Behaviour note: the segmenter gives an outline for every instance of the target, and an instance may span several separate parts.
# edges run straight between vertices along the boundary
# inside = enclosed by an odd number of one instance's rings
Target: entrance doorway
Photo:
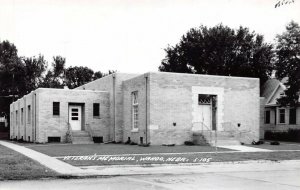
[[[216,113],[217,107],[216,105],[217,97],[216,95],[198,94],[198,105],[197,105],[195,110],[196,112],[196,121],[194,122],[200,123],[200,127],[204,130],[216,130]]]
[[[82,130],[82,107],[79,105],[70,105],[69,108],[69,122],[71,126],[72,130]]]

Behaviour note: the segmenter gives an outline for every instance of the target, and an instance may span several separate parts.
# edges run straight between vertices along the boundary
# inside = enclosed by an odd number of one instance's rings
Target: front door
[[[201,128],[203,128],[203,130],[211,130],[212,122],[211,105],[205,105],[201,104],[203,105],[198,105],[197,108],[197,117],[198,115],[197,122],[201,123],[200,124]],[[204,125],[203,127],[201,126]]]
[[[82,110],[81,106],[77,106],[73,105],[75,106],[71,105],[73,106],[69,106],[69,122],[71,126],[72,130],[80,130],[83,128],[81,127],[82,121]]]
[[[213,117],[212,112],[212,95],[198,94],[198,105],[197,105],[195,110],[196,112],[196,117],[195,121],[198,123],[199,127],[203,130],[212,130],[212,126],[213,122],[212,121]]]

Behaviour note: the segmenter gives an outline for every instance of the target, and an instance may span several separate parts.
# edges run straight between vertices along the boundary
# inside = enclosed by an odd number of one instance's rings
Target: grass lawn
[[[189,163],[206,163],[205,159],[209,158],[211,162],[232,162],[236,161],[259,160],[270,160],[274,161],[287,160],[300,160],[300,152],[294,152],[288,151],[290,152],[255,152],[247,153],[243,152],[229,153],[202,153],[190,154],[168,155],[160,155],[162,154],[154,155],[146,155],[124,156],[125,158],[134,157],[134,160],[126,161],[115,160],[115,156],[109,156],[107,160],[102,159],[106,156],[96,157],[99,159],[91,160],[64,160],[64,158],[59,158],[59,159],[68,163],[75,166],[94,166],[99,165],[97,166],[106,165],[136,165],[143,164],[141,165],[154,164],[166,164]],[[149,158],[156,159],[158,160],[149,160]],[[110,157],[112,159],[109,161]]]
[[[215,149],[214,147],[206,146],[175,146],[171,147],[163,146],[158,146],[142,147],[134,145],[112,144],[73,145],[71,144],[55,144],[37,145],[31,144],[33,145],[26,145],[27,147],[54,157],[59,157],[59,159],[75,166],[107,165],[128,165],[166,164],[189,163],[205,163],[209,158],[209,162],[226,162],[235,161],[258,160],[287,160],[300,159],[300,151],[262,152],[254,152],[248,153],[236,151],[232,153],[232,150],[228,149],[218,148],[218,153],[214,153]],[[300,150],[300,146],[283,144],[277,146],[266,144],[262,145],[248,145],[258,148],[262,148],[276,150]],[[76,157],[64,157],[66,156],[78,156]],[[96,154],[98,156],[91,157]],[[169,154],[171,153],[177,153],[175,154]]]
[[[26,147],[43,153],[53,157],[64,156],[70,156],[93,155],[95,154],[100,155],[109,155],[132,154],[138,154],[161,153],[174,153],[195,152],[211,152],[215,151],[215,147],[205,146],[155,146],[143,147],[135,145],[113,144],[89,144],[85,145],[83,144],[79,145],[73,144],[53,144],[37,145],[31,144],[33,145],[27,145]],[[231,151],[233,150],[222,148],[218,148],[218,151]]]
[[[57,177],[58,175],[57,173],[45,167],[25,156],[17,152],[0,145],[0,180],[16,180],[33,179],[48,178]]]

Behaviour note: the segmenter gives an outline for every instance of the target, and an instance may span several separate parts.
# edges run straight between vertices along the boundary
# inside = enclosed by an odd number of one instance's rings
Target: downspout
[[[24,97],[23,112],[23,118],[24,132],[24,139],[26,142],[26,135],[27,135],[26,131],[27,127],[26,129],[27,122],[25,121],[27,121],[26,118],[27,114],[26,105],[26,97]]]
[[[34,102],[35,102],[34,105],[35,106],[34,111],[34,137],[35,141],[33,142],[36,142],[36,106],[37,108],[36,103],[36,92],[33,94],[35,95],[34,98],[35,99]]]
[[[146,82],[145,86],[146,96],[145,94],[146,104],[145,106],[146,110],[146,124],[145,126],[146,128],[145,133],[146,137],[145,140],[147,145],[148,143],[148,104],[147,106],[148,102],[148,77],[149,76],[145,75],[145,82]]]
[[[116,136],[115,132],[116,124],[115,118],[116,120],[116,113],[115,104],[116,106],[115,99],[115,83],[116,85],[115,79],[116,81],[115,76],[115,74],[112,74],[113,80],[113,140],[114,142],[116,138],[115,134]]]

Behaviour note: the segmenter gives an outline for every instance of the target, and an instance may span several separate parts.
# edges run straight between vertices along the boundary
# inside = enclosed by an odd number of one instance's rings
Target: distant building
[[[240,142],[249,143],[259,138],[259,109],[260,105],[259,88],[259,79],[250,78],[189,74],[154,72],[142,74],[134,74],[116,73],[91,82],[72,90],[66,89],[52,89],[40,88],[21,98],[10,105],[11,122],[10,137],[32,142],[44,143],[53,141],[79,143],[93,143],[92,139],[99,142],[107,142],[111,141],[122,142],[131,141],[141,144],[161,145],[166,144],[182,144],[186,141],[193,141],[201,144],[204,140],[213,145],[217,136],[217,144],[240,144]]]
[[[4,115],[3,117],[0,117],[0,128],[4,128],[8,127],[7,119]]]
[[[295,107],[284,107],[278,104],[277,100],[284,92],[286,88],[284,84],[288,78],[284,78],[282,82],[276,79],[272,78],[265,83],[262,88],[261,96],[264,97],[263,105],[261,115],[261,138],[264,138],[264,131],[286,131],[289,129],[300,129],[300,107],[293,108]]]

